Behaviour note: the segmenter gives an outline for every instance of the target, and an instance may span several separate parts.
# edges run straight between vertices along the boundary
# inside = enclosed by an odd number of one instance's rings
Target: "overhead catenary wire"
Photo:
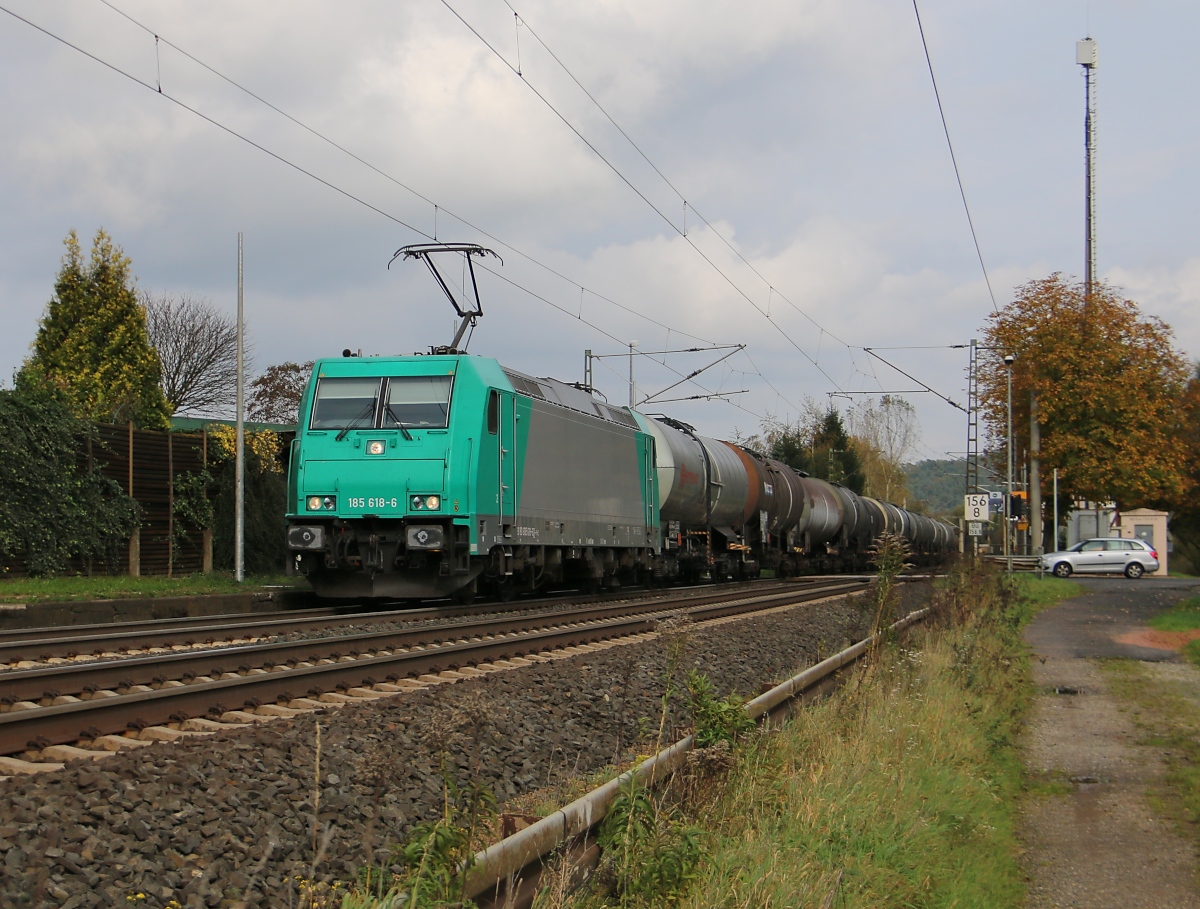
[[[511,251],[548,272],[558,278],[580,288],[582,301],[582,295],[585,291],[589,291],[599,299],[615,307],[645,320],[668,331],[674,331],[681,336],[688,337],[711,344],[711,341],[696,335],[667,325],[647,315],[643,312],[630,308],[602,294],[592,291],[564,274],[529,255],[496,236],[472,223],[466,219],[446,209],[428,197],[382,170],[330,138],[239,83],[176,44],[160,36],[157,32],[119,8],[108,0],[99,0],[106,6],[136,26],[154,37],[157,46],[160,39],[170,47],[217,77],[253,98],[289,121],[366,167],[370,170],[420,199],[434,208],[434,234],[431,239],[436,239],[438,231],[437,226],[438,214],[443,212],[452,217],[496,243]],[[825,377],[829,381],[837,387],[841,387],[819,363],[819,346],[817,357],[811,356],[799,345],[793,340],[783,328],[770,319],[769,310],[765,311],[754,302],[749,296],[704,253],[689,239],[689,244],[725,279],[727,283],[755,308],[772,322],[773,326],[788,342],[792,346],[815,366]],[[636,192],[638,192],[628,180],[577,130],[553,106],[535,87],[529,86],[542,101],[583,141],[620,177]],[[444,0],[444,4],[469,29],[500,59],[505,62],[509,69],[513,69],[512,65],[464,19]],[[783,294],[776,288],[772,288],[773,292],[779,294],[782,299],[807,318],[821,331],[819,337],[827,334],[851,350],[841,339],[829,332],[813,320],[805,313],[797,307]],[[534,293],[518,283],[505,279],[513,286],[541,301],[550,305],[548,299],[538,294]],[[515,20],[519,27],[527,28],[536,40],[544,47],[547,47],[522,18],[513,10]],[[603,335],[612,338],[613,336],[601,329],[593,323],[582,318],[582,307],[577,320]],[[761,274],[723,237],[721,239],[761,278]],[[753,366],[757,375],[779,395],[778,389],[770,382],[757,366]],[[645,196],[639,193],[644,200],[670,225],[670,220],[663,213],[653,206]],[[698,216],[714,234],[719,235],[708,221],[697,213]],[[405,224],[429,239],[430,234]],[[560,66],[574,79],[574,75],[558,60]],[[665,176],[646,158],[656,172],[666,180]],[[515,71],[526,81],[518,66]],[[604,111],[606,117],[616,125],[615,121]],[[554,306],[560,311],[566,313],[565,308]],[[670,370],[678,375],[682,375],[674,370]],[[684,200],[685,210],[688,203]],[[575,80],[582,90],[582,85]],[[682,233],[686,238],[686,230]],[[494,274],[491,269],[485,269]],[[622,135],[626,135],[622,129]],[[632,145],[632,139],[628,139]],[[593,97],[594,103],[598,104]]]
[[[442,4],[511,71],[522,81],[549,110],[639,198],[666,224],[691,246],[696,253],[740,296],[765,318],[782,337],[833,385],[840,389],[840,385],[820,364],[816,359],[800,346],[776,320],[767,317],[766,311],[757,303],[706,253],[697,246],[694,241],[617,167],[535,86],[517,70],[511,62],[446,0],[441,0]]]
[[[753,417],[761,423],[767,420],[768,416],[760,413],[737,402],[726,398],[722,392],[711,390],[693,379],[689,382],[699,388],[704,394],[684,398],[668,399],[668,401],[702,400],[719,400]],[[597,358],[600,366],[608,370],[622,381],[626,381],[627,377],[601,358]],[[652,401],[652,404],[667,403],[667,401]],[[645,402],[637,406],[642,407]]]
[[[425,231],[306,169],[259,143],[163,90],[160,85],[154,85],[103,59],[44,27],[1,5],[0,12],[5,12],[14,18],[115,73],[156,94],[232,136],[241,140],[270,157],[395,223],[406,228],[427,239],[435,239]],[[592,322],[554,303],[548,299],[490,268],[484,268],[491,274],[518,290],[578,321],[600,334],[623,346],[624,341]],[[652,323],[682,336],[709,343],[707,340],[672,327],[651,318],[642,316]],[[692,383],[705,392],[706,396],[713,395],[711,391],[693,379]],[[638,315],[642,315],[614,301],[608,301],[621,308]],[[664,363],[665,367],[676,375],[683,376],[681,372]],[[750,414],[754,413],[732,402],[728,402]],[[593,293],[599,298],[607,301],[609,298]],[[120,12],[105,0],[100,1]],[[162,41],[174,48],[170,42]]]
[[[999,311],[983,257],[966,196],[939,91],[933,69],[931,58],[920,15],[917,0],[913,0],[913,7],[930,76],[959,191],[979,262],[992,304],[995,313]]]
[[[579,312],[576,319],[598,333],[623,345],[625,343],[594,323],[582,317],[582,304],[584,292],[590,293],[598,299],[632,315],[636,316],[667,331],[668,335],[673,331],[680,336],[689,338],[709,344],[716,343],[697,335],[668,325],[648,315],[641,311],[627,306],[605,295],[588,288],[549,265],[533,257],[495,235],[487,231],[463,217],[445,208],[424,194],[394,177],[368,161],[346,147],[315,129],[255,92],[215,68],[168,39],[162,37],[154,30],[118,7],[108,0],[100,0],[101,3],[146,33],[153,36],[157,46],[160,41],[218,78],[252,98],[310,134],[329,145],[380,176],[424,202],[432,206],[434,210],[434,232],[432,236],[425,232],[406,224],[405,225],[417,231],[420,235],[436,241],[438,232],[438,214],[443,213],[454,218],[468,227],[501,246],[558,278],[574,286],[578,286],[581,294],[581,303]],[[520,284],[500,275],[492,269],[487,268],[483,269],[498,277],[515,288],[567,315],[571,315],[566,309],[553,303],[547,298],[532,291]],[[746,357],[750,361],[756,375],[776,393],[777,397],[781,397],[790,405],[795,407],[770,381],[762,371],[756,366],[746,352]],[[540,38],[530,29],[525,21],[518,16],[515,10],[513,10],[518,26],[527,28],[534,37],[545,47]],[[683,376],[680,372],[667,365],[665,361],[660,364],[678,376]],[[803,354],[808,355],[793,342],[793,346]],[[787,299],[776,288],[774,293],[779,293],[782,299]],[[702,388],[697,381],[692,383]],[[821,369],[826,378],[830,377]],[[822,327],[822,334],[827,333]],[[711,231],[712,227],[705,221]],[[503,58],[497,51],[497,56]],[[519,70],[518,65],[518,75],[522,75]],[[683,205],[687,206],[686,199]],[[812,361],[817,365],[817,360]],[[567,71],[564,65],[563,70]],[[466,21],[459,17],[461,21]],[[604,116],[608,116],[607,111]],[[837,340],[841,341],[831,334]],[[656,172],[659,170],[655,167]],[[753,301],[750,301],[753,306]]]
[[[882,357],[875,353],[873,349],[869,348],[862,348],[865,352],[879,360],[889,367],[915,382],[928,392],[933,394],[952,406],[967,414],[968,410],[947,396],[936,390],[921,380]]]
[[[379,207],[311,171],[292,162],[283,155],[248,137],[163,90],[160,83],[153,85],[110,63],[6,8],[0,8],[15,18],[94,61],[142,86],[165,97],[174,104],[239,139],[296,171],[423,237],[431,237],[427,232]],[[220,73],[215,69],[129,17],[106,0],[101,0],[107,6],[133,22],[164,43],[224,80],[235,86],[316,136],[336,147],[351,157],[425,201],[432,202],[412,188],[406,186],[351,152],[287,114],[279,108]],[[582,309],[578,315],[506,277],[497,274],[506,283],[564,314],[581,322],[589,328],[619,344],[625,342],[592,321],[582,318]],[[623,305],[601,294],[591,291],[597,298],[659,326],[669,333],[673,331],[678,335],[708,342],[704,339],[661,322]],[[566,281],[580,288],[581,298],[588,288],[516,249],[509,244],[480,229],[481,233]],[[799,410],[793,402],[789,401],[765,375],[750,356],[746,354],[747,359],[758,377],[791,406]],[[714,267],[727,281],[761,313],[762,309],[739,288],[713,263]],[[815,361],[784,332],[776,326],[793,347],[816,365]],[[841,387],[823,368],[819,370],[836,386]],[[859,374],[869,377],[855,366],[851,375]],[[453,213],[448,213],[474,228],[480,230]],[[738,408],[750,413],[754,412],[742,407]],[[831,339],[840,340],[830,333]],[[682,375],[678,371],[671,369],[677,375]]]
[[[870,394],[883,393],[883,384],[872,368],[870,374],[861,372],[853,361],[853,348],[846,341],[826,329],[783,294],[726,238],[690,203],[683,193],[644,151],[632,137],[615,119],[523,17],[519,17],[522,25],[543,48],[563,71],[648,165],[679,198],[683,207],[683,227],[679,228],[639,190],[588,140],[520,73],[523,82],[616,174],[665,221],[673,227],[736,290],[756,309],[775,325],[770,313],[770,302],[772,295],[777,293],[791,307],[806,318],[819,330],[817,354],[811,357],[804,351],[784,332],[776,326],[790,343],[799,351],[840,391],[845,389],[819,365],[821,339],[826,335],[846,347],[851,355],[853,371],[850,378],[857,372],[865,378],[873,378],[881,391]],[[768,287],[768,307],[764,310],[755,303],[688,238],[686,219],[688,209],[716,236]],[[923,47],[955,173],[975,248],[993,306],[998,311],[968,205],[949,131],[933,71],[931,60],[915,0],[913,9],[916,13]],[[511,64],[469,23],[445,0],[440,1],[503,62],[512,70]],[[964,409],[947,396],[914,379],[928,392],[961,410]],[[756,371],[778,396],[783,397],[756,367]],[[520,15],[508,0],[501,0],[516,17]]]
[[[527,22],[520,16],[521,22],[533,37],[646,163],[682,201],[684,222],[682,229],[676,226],[566,119],[520,72],[522,79],[551,110],[654,211],[677,231],[736,290],[757,310],[774,324],[770,314],[770,297],[775,293],[820,330],[822,338],[825,333],[849,349],[850,345],[818,323],[769,282],[751,262],[705,218],[653,161]],[[701,222],[731,250],[768,287],[768,303],[765,311],[756,304],[688,238],[686,218],[689,207]],[[994,311],[999,311],[973,221],[950,133],[917,3],[913,0],[913,7],[943,129],[973,243]],[[511,69],[511,64],[472,26],[446,0],[441,1],[449,10]],[[839,391],[843,389],[819,364],[819,353],[814,357],[808,355],[781,329],[783,336],[816,367]],[[964,409],[948,397],[914,379],[928,391],[959,409]],[[518,13],[508,0],[502,0],[516,18]],[[893,368],[908,376],[896,366],[888,363]]]
[[[57,34],[1,5],[0,10],[54,40],[165,99],[232,136],[239,139],[288,167],[312,179],[337,193],[422,236],[429,236],[413,225],[323,178],[230,127],[173,96],[168,92],[97,56]]]
[[[107,0],[98,1],[137,27],[223,81],[257,101],[306,132],[362,165],[372,172],[431,206],[434,211],[434,228],[432,236],[424,231],[417,231],[422,236],[437,241],[439,214],[447,215],[548,273],[571,285],[587,291],[600,300],[655,325],[708,344],[715,343],[707,339],[669,326],[638,310],[620,303],[583,285],[579,282],[443,206],[419,191],[393,176],[346,147],[215,68],[168,39],[163,38],[151,28]]]
[[[528,32],[543,48],[563,71],[647,164],[679,198],[683,206],[683,222],[681,236],[688,237],[687,216],[688,210],[768,287],[768,301],[764,315],[770,320],[770,302],[772,293],[777,294],[793,309],[816,327],[845,346],[850,346],[838,336],[828,331],[809,314],[792,301],[769,281],[742,253],[732,242],[719,231],[714,226],[684,195],[597,99],[583,84],[528,23],[522,16],[521,22]],[[501,0],[517,16],[517,12],[508,0]]]

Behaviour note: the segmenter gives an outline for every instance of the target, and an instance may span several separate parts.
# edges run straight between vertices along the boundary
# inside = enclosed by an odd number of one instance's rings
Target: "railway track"
[[[170,653],[12,671],[0,675],[0,702],[8,708],[0,714],[0,755],[22,755],[22,759],[0,758],[0,773],[59,768],[66,759],[97,756],[157,740],[179,738],[395,694],[406,689],[461,678],[524,661],[551,658],[557,651],[645,635],[665,618],[682,614],[701,621],[741,615],[862,590],[866,580],[853,578],[743,590],[723,588],[616,604],[590,603],[539,614],[473,617],[464,622],[384,629],[297,641],[273,641],[192,652]]]
[[[0,670],[30,668],[28,664],[96,657],[110,658],[159,649],[226,646],[236,641],[316,631],[352,624],[365,624],[438,622],[487,614],[533,611],[572,604],[611,602],[612,594],[606,595],[559,596],[465,607],[444,604],[427,607],[369,611],[364,607],[320,608],[114,623],[21,629],[4,632],[0,640]],[[634,590],[620,594],[623,603],[662,599],[663,591]],[[781,587],[781,582],[758,581],[720,587],[723,592]],[[699,596],[713,590],[711,585],[694,588],[678,588],[671,593],[683,596],[694,590]],[[805,578],[788,581],[790,586],[826,583],[825,578]]]

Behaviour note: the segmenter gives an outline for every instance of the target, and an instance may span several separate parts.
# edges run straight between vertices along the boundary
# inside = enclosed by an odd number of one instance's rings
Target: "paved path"
[[[1197,857],[1194,848],[1165,821],[1153,814],[1147,802],[1146,791],[1164,773],[1160,757],[1151,747],[1139,745],[1133,721],[1109,691],[1096,659],[1123,657],[1158,664],[1173,676],[1186,678],[1200,693],[1200,672],[1180,663],[1174,652],[1121,644],[1115,639],[1134,630],[1173,603],[1200,593],[1200,581],[1146,579],[1138,580],[1081,579],[1087,593],[1040,614],[1027,629],[1026,638],[1035,650],[1034,677],[1040,691],[1025,739],[1027,764],[1031,772],[1072,783],[1070,795],[1030,800],[1022,819],[1021,830],[1030,909],[1131,909],[1137,907],[1200,909],[1200,894],[1196,882]]]

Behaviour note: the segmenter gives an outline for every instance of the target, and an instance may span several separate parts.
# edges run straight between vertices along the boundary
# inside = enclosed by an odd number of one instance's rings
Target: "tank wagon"
[[[484,356],[437,354],[391,357],[347,357],[317,361],[302,400],[288,479],[287,543],[293,569],[303,574],[323,597],[470,598],[481,589],[506,597],[552,584],[575,583],[591,589],[635,582],[753,577],[766,567],[781,575],[866,567],[868,546],[884,530],[902,534],[922,561],[936,559],[957,545],[956,528],[808,476],[739,446],[701,436],[686,424],[605,403],[581,387],[515,372]]]

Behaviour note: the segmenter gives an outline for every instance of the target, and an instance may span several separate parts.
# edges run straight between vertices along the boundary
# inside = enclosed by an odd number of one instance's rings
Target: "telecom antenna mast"
[[[1096,260],[1095,237],[1096,207],[1095,166],[1096,148],[1096,74],[1098,54],[1096,41],[1088,37],[1077,42],[1077,64],[1083,66],[1086,83],[1085,95],[1086,105],[1085,125],[1086,167],[1085,232],[1085,296],[1090,300],[1096,278]]]

